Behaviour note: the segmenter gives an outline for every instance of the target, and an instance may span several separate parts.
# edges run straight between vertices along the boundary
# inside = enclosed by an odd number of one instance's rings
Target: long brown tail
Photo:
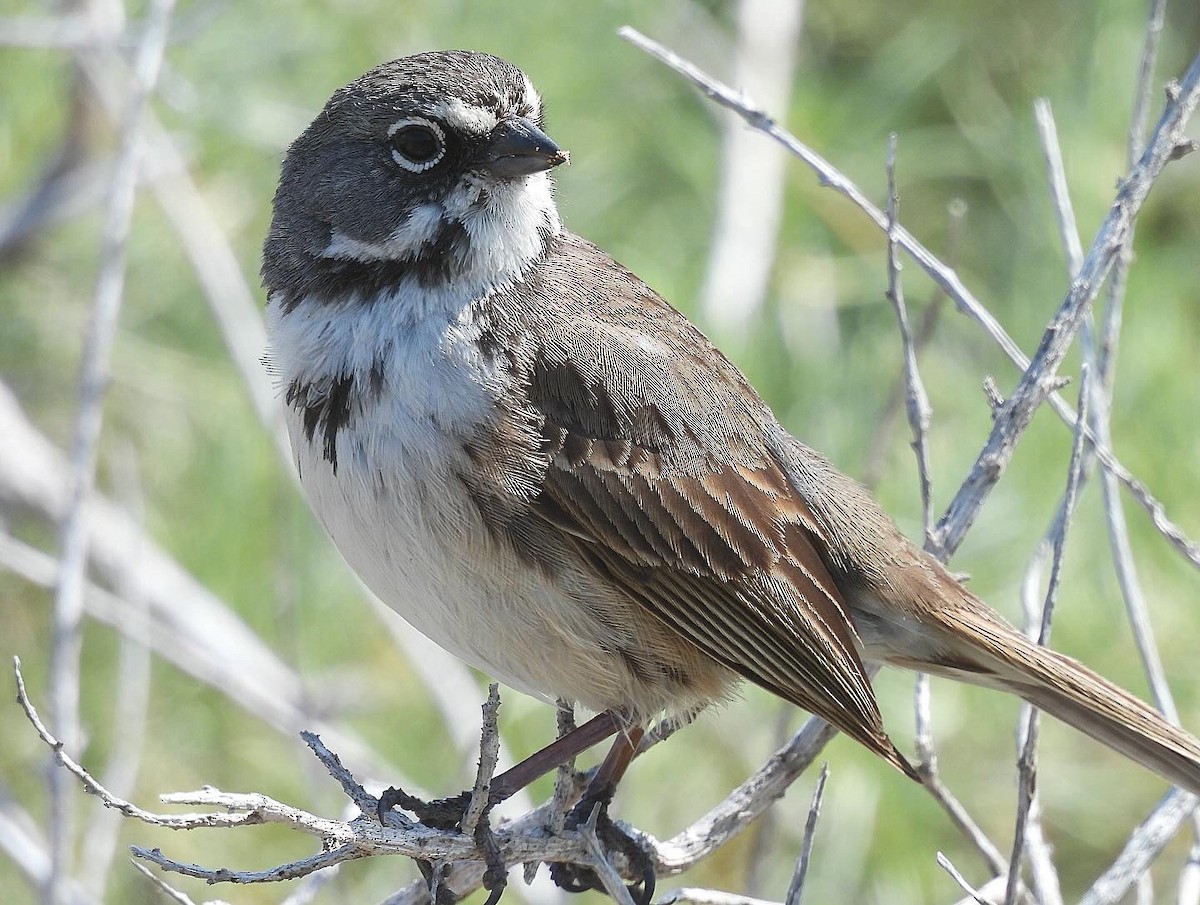
[[[975,641],[971,665],[964,669],[931,669],[967,682],[1006,690],[1187,790],[1200,795],[1200,739],[1167,721],[1161,713],[1072,658],[1033,642],[992,615],[975,612],[964,627]]]
[[[996,675],[1001,685],[1053,716],[1162,776],[1174,784],[1193,793],[1200,794],[1200,742],[1194,736],[1167,721],[1160,712],[1071,658],[1027,641],[1025,661],[1011,673]]]

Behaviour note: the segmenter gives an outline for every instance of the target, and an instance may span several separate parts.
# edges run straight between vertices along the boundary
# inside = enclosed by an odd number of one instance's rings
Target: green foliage
[[[194,0],[179,9],[157,112],[190,154],[193,174],[253,275],[282,151],[335,88],[379,61],[416,50],[457,46],[491,51],[523,66],[548,102],[548,131],[573,153],[558,190],[567,226],[604,246],[676,305],[695,315],[715,214],[720,140],[714,108],[668,71],[615,37],[627,22],[725,76],[733,15],[727,4],[415,0],[213,4]],[[808,1],[792,103],[780,119],[883,203],[886,134],[898,132],[902,221],[934,251],[947,249],[947,204],[964,198],[969,208],[955,262],[965,281],[1028,350],[1068,287],[1030,106],[1036,96],[1053,103],[1084,244],[1106,211],[1121,173],[1144,22],[1144,4],[919,0],[913,3]],[[150,533],[313,682],[333,678],[351,688],[352,723],[408,774],[446,795],[460,789],[459,759],[413,670],[403,663],[295,491],[257,422],[177,239],[148,194],[142,194],[129,251],[129,275],[108,405],[100,484],[111,493],[110,468],[134,451]],[[861,474],[880,411],[900,370],[900,344],[887,300],[883,236],[794,162],[772,291],[758,320],[712,337],[742,365],[787,426],[853,474]],[[1130,278],[1114,414],[1117,452],[1193,537],[1200,535],[1196,350],[1200,348],[1200,162],[1190,158],[1169,168],[1138,225],[1137,260]],[[976,881],[985,869],[928,796],[843,738],[827,749],[832,769],[806,902],[951,902],[957,892],[933,861],[940,849]],[[144,763],[135,798],[150,808],[159,792],[211,784],[337,813],[337,790],[313,772],[299,740],[278,736],[198,680],[156,661]],[[47,231],[0,268],[0,374],[43,428],[64,444],[70,434],[79,348],[94,279],[99,215],[97,206]],[[637,763],[615,811],[659,837],[682,829],[760,764],[774,747],[779,703],[753,690]],[[1084,888],[1162,792],[1162,783],[1065,729],[1045,728],[1040,789],[1067,896]],[[1042,412],[956,561],[977,592],[1016,619],[1019,577],[1064,485],[1070,435],[1050,413]],[[931,437],[936,501],[944,506],[973,460],[991,422],[979,381],[991,373],[1004,393],[1016,383],[1013,369],[972,324],[946,308],[921,363],[935,412]],[[935,725],[945,778],[1003,850],[1012,836],[1014,703],[990,693],[935,684]],[[1146,694],[1112,574],[1096,486],[1089,486],[1070,539],[1054,643],[1140,694]],[[14,202],[37,178],[71,117],[70,68],[59,53],[6,48],[0,55],[0,193]],[[1186,725],[1200,728],[1200,695],[1194,686],[1196,577],[1130,504],[1135,551]],[[207,865],[258,868],[307,854],[306,843],[281,830],[166,834],[128,822],[120,838]],[[50,597],[0,572],[0,618],[9,653],[22,655],[34,694],[44,701]],[[89,625],[85,642],[85,763],[101,768],[121,727],[111,725],[117,644],[110,629]],[[44,817],[43,754],[10,706],[0,738],[0,776],[18,802]],[[780,802],[762,896],[783,897],[816,773]],[[903,418],[889,437],[880,496],[910,534],[919,534],[920,507]],[[540,748],[553,731],[553,711],[509,693],[500,719],[515,756]],[[345,869],[331,900],[375,902],[416,870],[383,861]],[[1198,42],[1200,11],[1182,2],[1165,32],[1157,84],[1179,72]],[[911,678],[887,674],[878,686],[887,724],[902,748],[911,748]],[[686,884],[741,888],[748,842],[742,840],[685,879]],[[108,901],[153,901],[150,892],[117,858]],[[243,904],[281,901],[280,889],[183,887]],[[13,903],[36,900],[11,863],[0,861],[0,885]],[[912,264],[904,288],[917,320],[933,289]],[[32,521],[14,526],[23,537],[53,551],[53,531]],[[113,148],[111,131],[98,114],[99,159]],[[96,804],[79,793],[78,813],[91,816]],[[1186,853],[1180,843],[1164,859],[1173,868]]]

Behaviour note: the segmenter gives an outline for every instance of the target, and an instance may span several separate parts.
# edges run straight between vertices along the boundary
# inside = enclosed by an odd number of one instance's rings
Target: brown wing
[[[529,371],[529,400],[541,420],[550,463],[534,509],[563,532],[601,579],[610,581],[705,653],[751,681],[820,716],[905,771],[912,772],[886,736],[842,596],[818,551],[822,533],[806,504],[764,444],[774,418],[741,375],[700,333],[631,275],[623,291],[608,300],[590,299],[559,322],[570,324],[569,336],[547,328]]]

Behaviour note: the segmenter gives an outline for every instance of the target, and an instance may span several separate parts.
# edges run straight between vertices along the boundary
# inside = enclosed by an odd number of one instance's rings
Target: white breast
[[[286,381],[319,379],[331,373],[353,373],[362,407],[336,435],[336,468],[325,458],[323,436],[308,440],[300,410],[288,409],[288,425],[297,467],[314,512],[352,568],[379,597],[422,633],[473,665],[522,690],[543,695],[521,664],[535,661],[506,613],[532,593],[525,571],[491,541],[458,475],[467,465],[462,447],[475,425],[488,416],[504,379],[481,359],[474,344],[474,327],[446,316],[422,318],[419,322],[392,323],[398,305],[342,306],[305,302],[284,316],[276,303],[269,306],[274,363]],[[372,367],[384,376],[379,392],[359,393],[368,386]]]

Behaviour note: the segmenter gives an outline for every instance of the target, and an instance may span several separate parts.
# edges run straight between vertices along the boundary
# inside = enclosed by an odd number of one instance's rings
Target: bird
[[[739,369],[687,318],[601,249],[562,226],[551,172],[570,158],[545,132],[542,99],[522,70],[496,56],[471,51],[433,51],[385,62],[338,90],[286,152],[262,257],[271,366],[280,387],[296,468],[313,511],[351,568],[379,598],[435,643],[508,686],[546,700],[565,699],[598,713],[575,747],[616,734],[599,799],[606,801],[649,721],[726,701],[744,679],[820,717],[910,777],[921,779],[887,734],[869,677],[872,663],[901,667],[1012,693],[1189,791],[1200,794],[1200,741],[1074,659],[1029,640],[902,533],[868,491],[787,431]],[[507,788],[566,758],[561,743],[532,768],[506,774]]]

